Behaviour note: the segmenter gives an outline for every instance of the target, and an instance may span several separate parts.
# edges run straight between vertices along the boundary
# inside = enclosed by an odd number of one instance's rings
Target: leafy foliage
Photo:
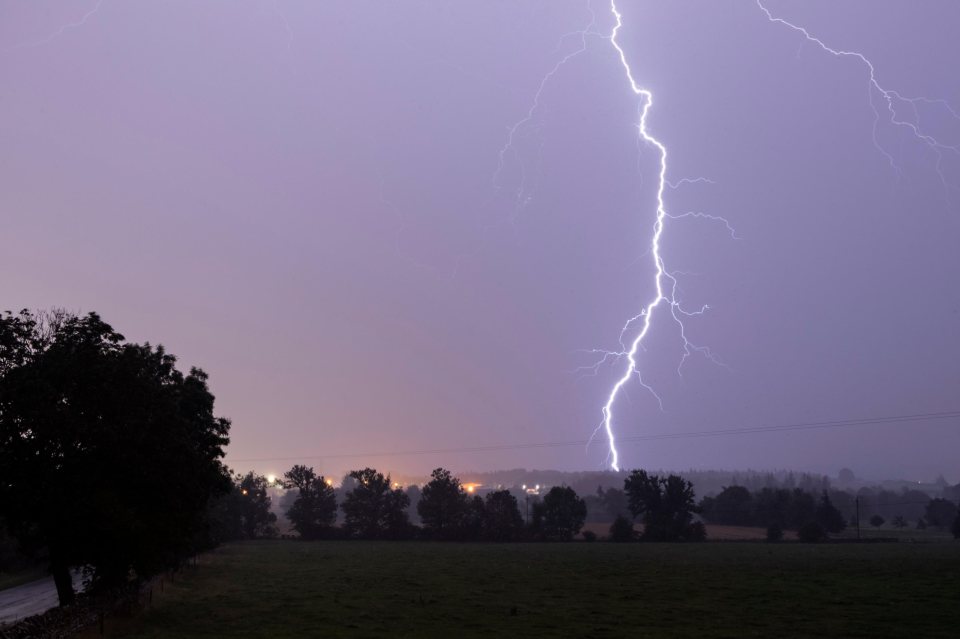
[[[328,536],[337,516],[337,505],[334,491],[323,476],[317,476],[312,468],[297,464],[284,474],[284,487],[298,492],[297,497],[285,514],[302,539],[317,539]]]
[[[609,541],[620,543],[634,541],[637,535],[634,530],[633,522],[623,515],[619,515],[614,521],[610,527],[609,532]]]
[[[391,488],[390,478],[369,467],[348,473],[355,485],[346,495],[341,506],[345,516],[343,528],[348,536],[368,539],[385,538],[402,538],[410,535],[410,525],[406,510],[410,498],[399,488]]]
[[[425,534],[440,539],[452,539],[461,534],[462,520],[467,509],[467,498],[459,480],[451,474],[449,470],[438,468],[431,472],[431,480],[423,487],[417,509]]]
[[[586,504],[571,487],[554,486],[543,498],[541,508],[541,530],[546,539],[565,541],[571,540],[581,529],[586,518]]]
[[[94,313],[81,317],[59,312],[45,314],[24,312],[0,316],[0,515],[23,549],[32,553],[47,551],[62,603],[72,600],[69,567],[92,566],[95,587],[112,587],[125,581],[131,569],[141,579],[173,566],[197,548],[206,531],[205,517],[211,497],[229,490],[229,477],[220,460],[228,440],[229,421],[215,416],[206,373],[194,368],[186,376],[176,368],[176,359],[161,347],[129,343]]]
[[[483,534],[484,538],[491,541],[504,542],[518,540],[522,532],[524,524],[517,500],[508,490],[499,490],[487,494],[484,503],[484,525]]]
[[[815,520],[827,533],[838,533],[843,531],[846,527],[846,522],[842,514],[833,504],[827,491],[823,489],[820,501],[816,507],[815,516]]]
[[[953,522],[957,513],[957,505],[947,499],[939,498],[935,498],[930,500],[925,509],[925,518],[928,525],[940,528],[948,528]]]
[[[634,517],[641,517],[645,528],[640,539],[647,541],[668,541],[701,540],[705,534],[705,528],[693,526],[693,514],[699,511],[696,505],[692,483],[675,474],[664,477],[649,475],[643,470],[634,470],[625,480],[625,491],[628,496],[630,509]]]

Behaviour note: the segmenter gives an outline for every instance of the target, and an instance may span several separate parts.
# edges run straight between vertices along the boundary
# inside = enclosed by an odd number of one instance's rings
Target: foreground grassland
[[[125,636],[152,637],[628,637],[895,637],[957,637],[960,627],[960,543],[829,545],[718,543],[691,545],[586,543],[507,545],[412,543],[274,541],[232,544],[210,555],[167,588],[152,608],[134,620]]]

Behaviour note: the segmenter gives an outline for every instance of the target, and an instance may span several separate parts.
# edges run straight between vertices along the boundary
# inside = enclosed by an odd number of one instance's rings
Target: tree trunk
[[[56,562],[51,565],[51,572],[53,576],[59,600],[60,608],[74,603],[75,595],[73,588],[72,577],[69,567],[62,563]]]

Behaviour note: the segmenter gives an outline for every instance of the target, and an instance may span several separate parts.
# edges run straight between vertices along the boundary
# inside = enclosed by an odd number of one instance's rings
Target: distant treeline
[[[306,539],[416,539],[473,541],[569,541],[580,533],[587,519],[587,501],[569,486],[554,486],[547,489],[517,487],[513,490],[500,488],[475,495],[447,470],[438,467],[425,485],[404,488],[376,470],[367,468],[350,472],[339,487],[307,466],[295,466],[276,482],[288,491],[283,498],[284,514],[299,537]],[[615,491],[622,496],[623,513],[615,518],[610,537],[632,536],[634,519],[643,523],[640,539],[664,541],[699,541],[705,539],[705,527],[693,516],[698,511],[692,484],[677,475],[657,476],[638,469],[625,476],[622,490]],[[213,505],[217,516],[213,525],[219,540],[276,536],[277,516],[271,510],[270,484],[265,476],[248,473],[234,478],[233,490]],[[592,531],[583,534],[586,540],[597,539]]]
[[[956,502],[942,497],[932,498],[925,492],[912,490],[896,492],[879,489],[862,489],[855,494],[840,490],[823,490],[819,497],[798,488],[791,490],[786,489],[766,488],[753,492],[742,486],[731,486],[723,489],[717,496],[704,498],[700,503],[701,517],[710,523],[744,526],[778,527],[797,529],[812,521],[819,522],[827,532],[841,532],[846,526],[869,525],[878,527],[888,522],[899,529],[911,525],[921,529],[929,526],[945,529],[960,521]],[[946,495],[960,492],[959,485],[947,491]]]
[[[906,490],[899,492],[868,488],[853,493],[819,487],[825,484],[811,481],[808,486],[814,489],[765,487],[752,491],[742,485],[723,487],[719,493],[696,502],[692,482],[677,475],[651,475],[641,470],[624,473],[623,488],[597,486],[595,492],[582,496],[570,486],[545,487],[524,485],[491,489],[463,483],[446,469],[436,468],[427,484],[403,486],[370,467],[348,473],[338,487],[309,467],[297,465],[273,484],[282,490],[278,507],[299,537],[306,539],[416,539],[478,541],[520,541],[571,540],[588,522],[609,524],[606,537],[619,542],[634,539],[672,541],[705,539],[704,523],[767,528],[769,539],[779,539],[785,530],[799,531],[803,540],[817,541],[857,523],[857,500],[862,524],[948,528],[960,524],[956,503],[946,498],[930,498],[926,492]],[[235,478],[234,489],[222,501],[223,540],[275,536],[278,532],[268,479],[250,472]],[[633,534],[635,523],[642,524],[638,536]],[[944,493],[960,492],[960,484]],[[592,540],[596,534],[587,530],[585,537]]]

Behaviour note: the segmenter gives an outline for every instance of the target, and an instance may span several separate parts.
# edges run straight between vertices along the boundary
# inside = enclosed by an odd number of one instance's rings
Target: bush
[[[769,542],[778,542],[782,540],[784,535],[783,529],[777,524],[773,524],[767,528],[766,533],[766,540]]]
[[[798,537],[801,542],[808,543],[818,543],[823,541],[827,538],[827,534],[824,528],[817,522],[810,522],[798,528]]]
[[[685,536],[680,540],[695,542],[702,542],[706,540],[706,529],[704,523],[700,521],[696,521],[688,526]]]
[[[878,527],[882,526],[885,522],[885,520],[882,516],[878,515],[874,515],[870,518],[869,523],[874,527]]]
[[[593,531],[587,530],[582,532],[583,539],[587,542],[595,542],[597,539],[597,535]]]
[[[610,528],[609,537],[609,541],[621,543],[633,541],[636,537],[633,527],[633,523],[623,515],[619,515],[614,521]]]

